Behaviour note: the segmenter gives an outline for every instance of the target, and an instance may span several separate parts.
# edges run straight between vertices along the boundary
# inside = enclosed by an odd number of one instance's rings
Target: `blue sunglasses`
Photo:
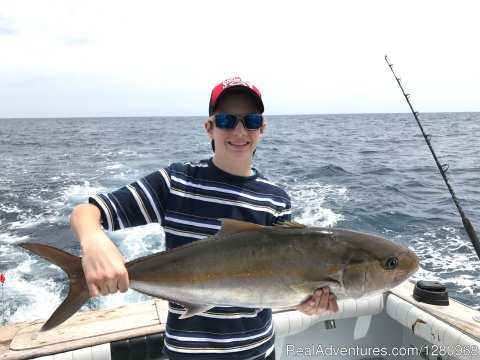
[[[245,129],[252,131],[257,130],[261,128],[263,124],[263,116],[258,114],[237,115],[231,114],[216,114],[212,116],[214,118],[216,127],[227,130],[233,130],[236,126],[239,120],[241,120],[243,124]]]

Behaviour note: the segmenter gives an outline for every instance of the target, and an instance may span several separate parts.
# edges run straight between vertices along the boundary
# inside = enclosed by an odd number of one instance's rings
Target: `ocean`
[[[469,241],[453,202],[412,114],[345,114],[341,115],[313,115],[267,116],[268,126],[253,161],[254,166],[271,180],[285,188],[292,198],[293,217],[296,221],[310,225],[344,228],[381,235],[411,248],[421,257],[421,268],[413,279],[439,280],[448,287],[450,296],[476,308],[480,307],[480,263]],[[69,214],[74,206],[86,201],[89,195],[114,190],[172,162],[194,161],[211,157],[212,151],[203,127],[203,117],[132,117],[122,118],[0,119],[0,270],[5,276],[0,307],[0,320],[10,324],[48,317],[67,294],[68,284],[65,274],[58,268],[18,247],[19,242],[39,242],[55,246],[80,255],[80,248],[69,227]],[[443,163],[449,163],[448,175],[467,216],[480,233],[480,142],[480,113],[426,113],[419,116]],[[164,249],[164,234],[158,224],[108,233],[128,260]],[[148,299],[143,295],[130,290],[126,293],[91,299],[83,309],[107,307]]]

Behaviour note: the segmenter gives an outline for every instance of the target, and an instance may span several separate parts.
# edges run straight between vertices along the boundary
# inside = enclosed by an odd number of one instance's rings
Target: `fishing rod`
[[[449,191],[459,213],[462,219],[463,225],[480,260],[480,242],[476,233],[471,223],[465,214],[458,200],[446,174],[449,168],[448,164],[441,164],[436,154],[430,141],[431,139],[431,135],[426,134],[418,117],[419,113],[414,110],[409,100],[410,94],[406,94],[400,82],[402,80],[397,77],[393,69],[393,64],[389,63],[387,56],[385,54],[385,60],[389,66],[410,108],[413,115],[434,158],[437,166]]]

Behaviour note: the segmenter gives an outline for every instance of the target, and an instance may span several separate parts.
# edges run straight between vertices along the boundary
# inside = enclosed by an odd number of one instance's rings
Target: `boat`
[[[406,281],[393,289],[369,298],[339,302],[339,311],[334,314],[329,312],[316,316],[309,316],[295,310],[274,310],[273,318],[276,336],[275,351],[277,360],[306,358],[313,359],[327,358],[332,359],[375,360],[404,358],[405,359],[447,360],[454,359],[465,360],[480,359],[480,312],[456,300],[447,298],[448,292],[442,285]],[[45,320],[39,320],[11,325],[0,328],[0,360],[21,359],[62,360],[66,359],[85,360],[144,360],[163,359],[162,351],[168,305],[165,300],[155,299],[107,309],[93,310],[78,313],[51,331],[39,332]],[[459,211],[470,238],[475,237],[473,228],[462,212],[445,175],[446,167],[438,162],[430,143],[429,138],[423,131],[417,116],[400,84],[400,79],[394,74],[429,146]],[[477,249],[478,237],[472,244]]]
[[[364,299],[339,301],[339,312],[334,314],[329,312],[316,316],[309,316],[295,310],[275,310],[273,315],[276,337],[275,348],[277,360],[301,358],[318,359],[322,358],[337,359],[392,359],[401,357],[407,359],[480,359],[480,317],[478,311],[450,298],[443,304],[429,304],[424,297],[420,302],[415,294],[418,284],[407,281],[389,291]],[[0,360],[21,359],[56,360],[72,359],[79,360],[118,360],[122,359],[141,360],[163,359],[162,350],[168,304],[165,300],[154,299],[112,308],[79,312],[55,329],[43,332],[39,331],[45,320],[39,320],[0,327]]]

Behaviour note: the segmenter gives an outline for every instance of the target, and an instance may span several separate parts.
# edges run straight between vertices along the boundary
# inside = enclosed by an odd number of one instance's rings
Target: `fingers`
[[[119,292],[124,293],[128,291],[129,285],[128,273],[124,273],[126,274],[112,279],[94,279],[87,281],[89,292],[91,297],[96,297],[100,295],[105,296]]]
[[[125,266],[125,260],[121,254],[111,241],[103,234],[97,238],[96,247],[87,247],[83,248],[82,265],[90,296],[95,297],[101,295],[105,296],[119,291],[123,293],[127,291],[129,287],[129,280],[128,273]]]
[[[308,315],[320,315],[326,311],[330,311],[334,313],[338,312],[338,305],[336,300],[336,296],[327,288],[323,288],[316,290],[311,298],[304,303],[297,306],[298,310]]]
[[[128,273],[123,263],[123,262],[115,264],[102,264],[102,266],[98,266],[98,264],[93,264],[96,266],[92,266],[89,263],[85,262],[84,268],[84,272],[90,296],[92,297],[96,297],[100,295],[105,296],[119,292],[125,293],[129,287],[129,280]]]
[[[128,272],[125,271],[125,275],[121,277],[117,283],[117,287],[120,292],[123,293],[127,292],[129,288],[129,281]]]
[[[324,296],[324,291],[329,292],[328,288],[323,288],[325,289],[320,289],[316,290],[310,300],[301,305],[301,309],[305,314],[312,315],[319,314],[325,311],[328,303],[328,296]]]
[[[307,313],[313,306],[315,302],[313,299],[313,297],[310,297],[309,299],[302,304],[296,306],[296,309],[302,312]]]
[[[308,314],[311,315],[316,315],[321,314],[327,310],[328,308],[329,289],[327,288],[321,288],[323,289],[318,289],[314,292],[313,296],[314,302],[313,306],[309,309]]]
[[[330,292],[328,288],[324,288],[322,289],[317,289],[315,292],[315,296],[319,297],[318,306],[317,304],[316,310],[316,314],[325,312],[328,308],[329,302],[329,298]]]
[[[100,291],[97,285],[93,283],[90,283],[87,281],[89,292],[90,296],[92,297],[96,297],[100,295]]]
[[[337,302],[337,298],[334,294],[330,293],[329,296],[329,301],[328,309],[333,313],[337,313],[339,309],[338,303]]]
[[[107,295],[116,293],[118,291],[118,287],[117,282],[114,281],[116,280],[111,280],[102,284],[96,285],[99,287],[101,295],[103,296],[107,296]]]

